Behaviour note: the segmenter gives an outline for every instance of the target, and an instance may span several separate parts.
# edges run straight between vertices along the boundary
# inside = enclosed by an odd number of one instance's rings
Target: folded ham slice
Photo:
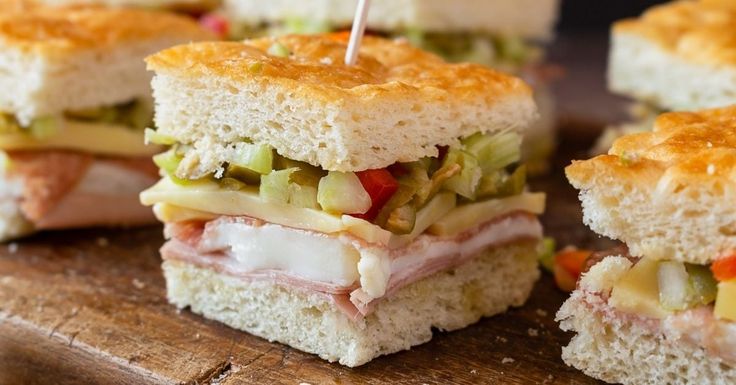
[[[10,164],[5,176],[6,180],[19,182],[22,187],[20,194],[10,199],[16,199],[24,218],[36,229],[58,229],[102,225],[135,225],[155,222],[151,209],[141,206],[138,200],[138,193],[153,184],[158,179],[158,172],[149,158],[106,158],[78,152],[60,151],[21,151],[8,153]]]
[[[191,221],[166,224],[165,234],[170,240],[162,247],[161,254],[164,259],[177,260],[247,280],[269,280],[298,289],[329,296],[339,308],[351,318],[358,318],[370,314],[377,301],[416,281],[440,271],[456,267],[489,248],[526,240],[539,240],[542,235],[541,226],[535,216],[522,212],[515,212],[495,219],[451,238],[424,234],[408,245],[398,249],[380,249],[349,234],[326,234],[274,225],[253,218],[223,216],[210,221]],[[367,254],[380,258],[389,270],[385,293],[377,297],[369,295],[361,285],[362,279],[358,274],[357,260],[352,259],[354,255]],[[324,270],[334,271],[334,275],[323,274],[321,279],[306,277],[312,273],[299,267],[320,260],[320,255],[325,249],[326,241],[353,249],[344,253],[331,253]],[[294,243],[301,252],[291,260],[283,258],[283,253],[293,249]],[[271,244],[273,238],[291,245],[285,246]],[[335,268],[337,265],[350,267]]]

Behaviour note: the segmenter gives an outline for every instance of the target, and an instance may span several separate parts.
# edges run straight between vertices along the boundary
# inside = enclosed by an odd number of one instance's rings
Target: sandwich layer
[[[731,107],[688,113],[665,113],[657,118],[652,132],[627,135],[617,140],[607,155],[603,155],[584,161],[576,161],[565,169],[568,179],[580,191],[585,223],[596,233],[625,242],[633,255],[659,259],[669,259],[700,264],[707,264],[736,250],[736,211],[730,203],[736,198],[736,108]]]
[[[512,0],[490,1],[467,0],[450,2],[439,0],[377,0],[372,2],[367,24],[369,29],[384,31],[391,31],[412,29],[439,32],[479,31],[544,40],[550,39],[557,16],[558,0]],[[339,0],[323,1],[308,0],[295,3],[287,0],[260,2],[253,0],[225,0],[225,9],[234,19],[253,25],[299,20],[309,23],[320,23],[337,28],[349,26],[352,22],[358,1],[343,1]]]
[[[169,239],[160,252],[165,260],[179,260],[247,279],[273,279],[330,294],[344,304],[341,309],[351,317],[361,317],[370,313],[375,301],[391,294],[411,283],[436,272],[460,265],[487,249],[525,240],[539,240],[542,236],[541,226],[535,216],[522,212],[514,212],[493,219],[474,228],[452,236],[421,235],[404,246],[394,248],[372,243],[348,234],[327,234],[270,224],[248,217],[222,217],[207,221],[190,221],[166,224],[166,234]]]
[[[210,34],[199,27],[196,22],[185,17],[151,11],[89,7],[36,7],[31,10],[13,13],[6,17],[0,17],[0,74],[0,89],[14,91],[0,93],[0,111],[14,115],[24,126],[34,118],[60,114],[64,111],[118,104],[150,96],[150,75],[145,72],[140,60],[147,55],[175,44],[211,38]]]
[[[476,322],[482,317],[497,314],[512,306],[520,306],[527,298],[539,274],[536,265],[536,243],[511,245],[486,251],[461,266],[435,274],[405,287],[377,304],[373,312],[364,318],[356,320],[349,318],[327,297],[290,286],[267,281],[250,281],[178,261],[164,261],[163,268],[167,283],[167,295],[170,302],[181,308],[188,307],[194,312],[272,341],[277,341],[350,367],[362,365],[378,356],[403,350],[431,340],[433,327],[444,331],[455,330]]]
[[[622,312],[611,306],[609,297],[612,286],[631,268],[631,262],[622,257],[609,257],[592,267],[579,283],[578,288],[564,304],[556,316],[562,329],[576,333],[569,345],[562,350],[562,358],[566,363],[583,371],[590,376],[612,383],[635,384],[728,384],[736,382],[736,350],[733,345],[736,338],[736,323],[715,319],[711,307],[703,307],[683,312],[660,319],[655,319]]]
[[[275,39],[250,40],[243,43],[204,43],[180,46],[165,50],[147,59],[148,67],[157,73],[152,84],[157,105],[156,123],[160,133],[190,147],[184,160],[185,170],[179,169],[179,176],[194,178],[214,172],[222,172],[222,164],[232,156],[233,144],[246,138],[254,143],[271,145],[283,156],[334,171],[356,171],[386,167],[394,163],[438,155],[437,147],[456,143],[458,139],[479,132],[487,133],[522,129],[537,115],[530,89],[520,80],[478,65],[445,63],[438,57],[411,47],[405,42],[368,37],[363,40],[357,66],[342,65],[346,47],[345,34],[314,36],[291,35]]]
[[[612,91],[624,94],[669,110],[687,110],[720,107],[736,103],[736,97],[732,91],[736,86],[736,8],[700,1],[678,1],[651,8],[639,18],[620,21],[614,24],[612,32],[612,45],[609,61],[609,86]]]
[[[140,205],[137,198],[138,193],[155,182],[158,173],[148,159],[98,158],[81,153],[50,151],[38,152],[9,152],[5,174],[0,180],[0,217],[0,239],[11,239],[37,230],[97,226],[141,225],[154,222],[155,218],[148,209]]]

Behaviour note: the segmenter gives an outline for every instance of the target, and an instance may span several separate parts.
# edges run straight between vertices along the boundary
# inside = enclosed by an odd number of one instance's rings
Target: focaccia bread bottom
[[[456,268],[435,274],[405,287],[392,296],[379,302],[373,312],[363,319],[352,321],[324,296],[264,281],[247,281],[182,262],[169,260],[163,263],[169,301],[180,308],[189,307],[194,312],[271,341],[277,341],[301,350],[319,355],[323,359],[352,367],[364,364],[379,356],[404,350],[432,339],[432,327],[445,331],[460,329],[478,321],[482,317],[498,314],[513,306],[520,306],[526,301],[539,274],[537,266],[537,242],[527,242],[488,250],[470,261]]]

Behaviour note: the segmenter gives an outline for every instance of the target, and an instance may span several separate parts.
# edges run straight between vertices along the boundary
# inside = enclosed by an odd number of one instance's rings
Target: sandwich
[[[435,53],[452,62],[476,62],[519,75],[533,85],[540,113],[537,121],[526,130],[523,154],[530,171],[537,173],[547,170],[547,158],[553,152],[556,120],[554,100],[548,85],[551,72],[543,64],[543,43],[552,40],[559,4],[559,0],[504,0],[482,1],[472,0],[433,2],[418,0],[373,0],[368,15],[367,26],[369,33],[392,38],[405,37],[415,46]],[[314,0],[291,1],[225,0],[221,14],[228,20],[230,37],[237,39],[259,36],[276,36],[289,33],[314,33],[345,30],[349,29],[354,17],[357,0],[318,1]],[[222,23],[207,23],[214,25],[216,30],[223,31]]]
[[[47,5],[56,6],[79,5],[99,5],[113,7],[134,7],[175,11],[196,14],[200,14],[211,10],[215,8],[219,5],[219,0],[34,0]]]
[[[405,42],[369,36],[363,39],[356,66],[343,65],[347,45],[345,33],[321,35],[291,35],[234,42],[201,43],[170,48],[147,58],[148,67],[155,72],[153,83],[157,129],[147,140],[171,147],[154,158],[165,177],[140,195],[164,224],[167,241],[161,250],[169,302],[227,325],[351,367],[431,340],[433,330],[456,330],[525,302],[539,274],[535,257],[543,232],[536,216],[544,210],[544,195],[525,190],[525,168],[520,163],[520,130],[533,120],[536,110],[529,87],[521,80],[476,64],[450,64]]]
[[[579,281],[576,289],[557,314],[562,329],[576,333],[569,345],[562,350],[563,361],[593,377],[609,382],[631,384],[736,384],[736,220],[736,211],[732,202],[736,193],[736,106],[692,112],[671,112],[660,115],[649,132],[626,135],[615,141],[609,155],[601,155],[589,160],[575,162],[566,169],[568,180],[580,191],[585,223],[598,234],[625,242],[626,248],[600,254],[588,261],[589,270]]]
[[[39,230],[101,225],[137,225],[154,221],[150,211],[137,202],[138,193],[158,180],[156,167],[150,161],[150,155],[160,150],[143,144],[144,130],[152,121],[152,102],[150,96],[150,77],[142,60],[146,55],[175,44],[206,38],[211,36],[190,19],[167,14],[134,10],[108,10],[97,8],[54,8],[18,2],[3,2],[0,12],[0,109],[0,239],[6,240]]]
[[[723,0],[700,0],[696,1],[676,1],[653,7],[637,18],[621,20],[612,25],[608,75],[609,89],[613,92],[636,100],[630,111],[631,118],[629,122],[609,127],[599,139],[592,152],[598,154],[606,153],[614,140],[621,135],[649,130],[660,113],[670,111],[688,111],[729,106],[736,103],[736,60],[729,54],[734,48],[733,37],[736,32],[736,7]]]

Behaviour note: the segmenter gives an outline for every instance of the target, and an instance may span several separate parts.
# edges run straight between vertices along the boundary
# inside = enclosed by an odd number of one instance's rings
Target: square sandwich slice
[[[366,36],[356,66],[344,66],[345,34],[305,36],[295,35],[227,43],[203,43],[170,48],[148,58],[149,68],[156,72],[153,83],[158,131],[148,134],[151,141],[172,146],[170,150],[154,158],[166,175],[158,184],[140,195],[143,203],[151,205],[164,224],[167,242],[161,250],[170,302],[242,330],[352,367],[377,358],[430,340],[433,328],[455,330],[524,302],[538,276],[536,253],[542,230],[536,217],[544,208],[544,195],[526,192],[524,167],[520,165],[520,130],[534,118],[535,108],[530,89],[519,79],[473,64],[448,64],[438,57],[401,42]]]
[[[733,203],[736,191],[736,106],[719,109],[665,113],[657,118],[652,132],[626,135],[615,142],[609,154],[574,163],[566,169],[568,179],[580,191],[585,223],[597,233],[624,242],[629,250],[613,252],[589,262],[593,267],[580,281],[576,290],[557,315],[563,329],[577,332],[570,345],[563,349],[563,360],[598,379],[627,384],[695,383],[724,384],[736,382],[736,212]]]
[[[618,21],[612,25],[608,72],[609,88],[612,92],[635,99],[635,104],[631,111],[631,122],[611,127],[600,139],[593,152],[597,154],[605,153],[616,138],[624,134],[649,130],[660,112],[724,107],[736,103],[736,94],[732,93],[736,86],[736,57],[729,53],[736,48],[734,44],[736,33],[736,7],[724,0],[700,0],[696,1],[675,1],[652,7],[639,17]]]
[[[135,10],[112,10],[94,7],[54,8],[26,3],[3,7],[0,11],[0,88],[6,92],[0,92],[0,149],[3,153],[2,176],[0,180],[0,239],[12,238],[35,230],[109,224],[140,224],[154,219],[136,202],[137,193],[154,182],[157,176],[156,169],[147,158],[158,149],[143,144],[143,129],[152,123],[152,104],[150,96],[150,77],[142,60],[146,55],[175,44],[204,39],[211,36],[189,19],[169,14]]]

